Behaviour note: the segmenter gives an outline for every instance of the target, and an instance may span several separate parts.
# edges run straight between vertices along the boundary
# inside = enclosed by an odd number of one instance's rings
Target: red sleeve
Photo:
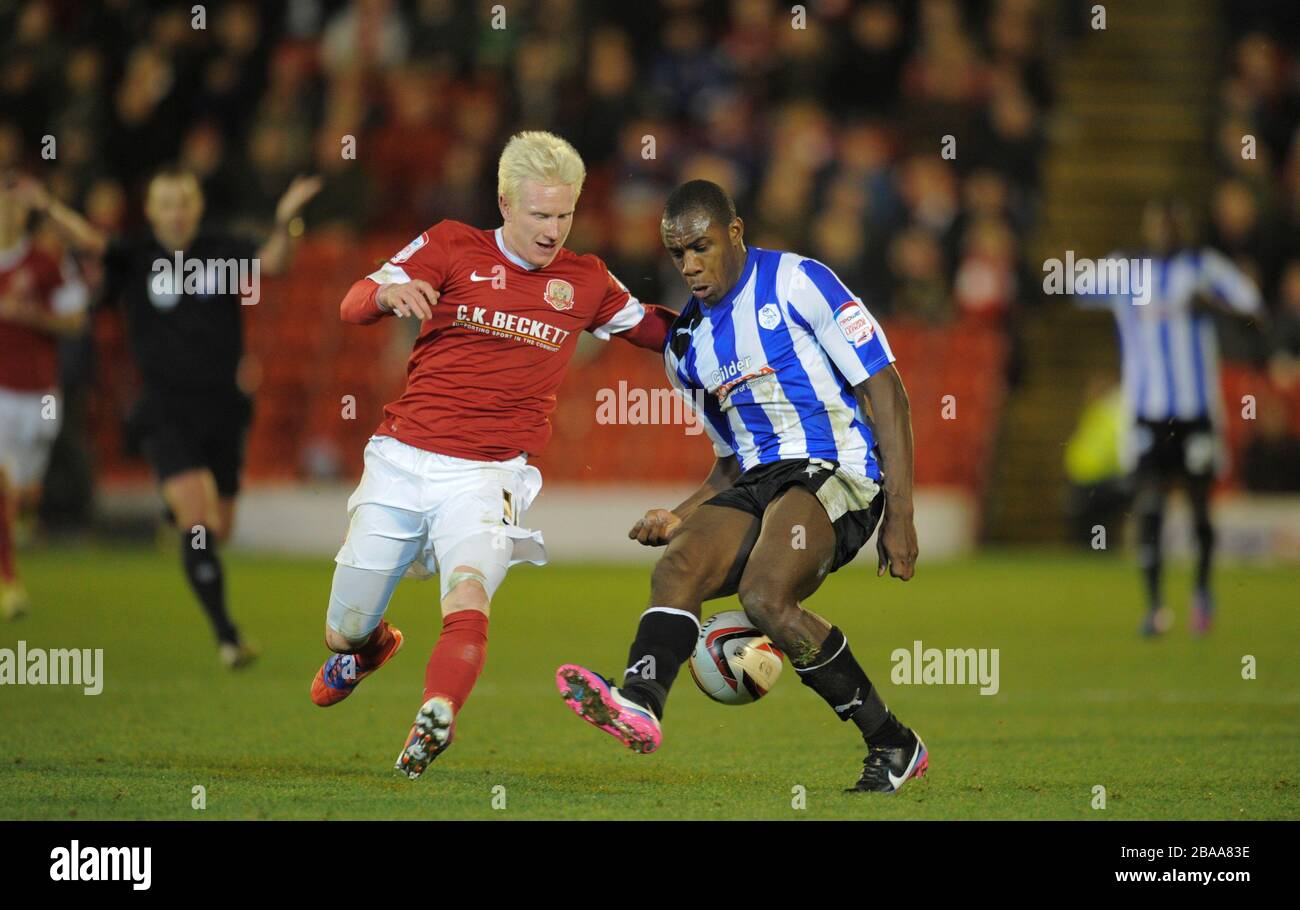
[[[457,234],[464,226],[452,221],[444,220],[423,232],[394,255],[369,277],[378,284],[393,283],[405,283],[418,279],[426,281],[434,288],[441,290],[451,258],[451,248]]]
[[[444,220],[423,232],[385,262],[380,268],[352,286],[340,306],[340,318],[345,322],[368,325],[389,314],[378,306],[376,299],[379,287],[384,284],[403,284],[417,279],[426,281],[436,289],[441,289],[450,257],[450,248],[458,228],[465,227],[456,222]]]
[[[600,340],[607,340],[613,335],[626,333],[638,325],[645,313],[645,308],[608,269],[604,262],[595,257],[591,257],[595,260],[605,280],[605,287],[603,297],[594,314],[587,330]]]
[[[665,348],[671,328],[678,314],[663,307],[654,305],[644,305],[645,314],[641,321],[631,328],[619,333],[618,336],[637,346],[661,352]]]
[[[342,302],[340,308],[340,317],[342,321],[355,324],[370,324],[387,315],[388,311],[381,309],[377,302],[377,296],[380,285],[369,278],[363,278],[352,285]]]

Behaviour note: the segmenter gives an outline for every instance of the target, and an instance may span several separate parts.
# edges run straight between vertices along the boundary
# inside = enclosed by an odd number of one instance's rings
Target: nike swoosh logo
[[[893,790],[898,790],[908,777],[918,759],[920,747],[920,742],[918,741],[915,747],[907,768],[901,777],[895,777],[891,771],[886,772]]]
[[[476,271],[473,271],[470,277],[471,281],[477,282],[482,281],[490,281],[495,276],[479,276]]]

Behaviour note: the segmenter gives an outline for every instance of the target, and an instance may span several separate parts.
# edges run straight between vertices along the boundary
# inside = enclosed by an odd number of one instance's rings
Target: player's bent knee
[[[747,584],[743,582],[738,593],[742,608],[753,624],[766,634],[772,634],[772,630],[779,630],[798,610],[797,602],[793,598],[789,598],[775,592],[773,587],[761,581]]]
[[[470,566],[458,566],[450,573],[447,583],[447,593],[442,600],[442,612],[444,616],[451,613],[469,609],[476,610],[488,614],[490,607],[490,597],[486,584],[486,578],[482,572]]]

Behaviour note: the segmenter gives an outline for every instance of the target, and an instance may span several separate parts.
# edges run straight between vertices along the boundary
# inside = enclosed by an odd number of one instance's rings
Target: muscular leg
[[[657,716],[662,717],[667,696],[681,665],[689,658],[697,642],[702,601],[733,594],[759,531],[759,520],[749,513],[727,507],[703,505],[680,526],[652,573],[651,594],[647,610],[642,614],[629,655],[622,688],[625,694],[652,709]]]
[[[223,572],[217,545],[224,538],[230,513],[224,514],[212,473],[206,469],[192,469],[168,477],[161,483],[161,492],[181,536],[181,553],[184,572],[212,627],[219,644],[237,645],[240,640],[238,632],[226,609]]]
[[[841,631],[801,606],[801,601],[815,592],[831,569],[835,551],[835,533],[826,511],[814,495],[801,487],[791,487],[770,503],[763,518],[762,529],[739,585],[740,600],[750,620],[789,656],[803,683],[821,695],[843,721],[852,719],[872,745],[901,745],[907,741],[907,731],[891,714],[851,652]],[[792,546],[797,528],[803,548]]]
[[[682,524],[653,570],[649,607],[668,607],[700,616],[702,601],[733,595],[759,532],[760,521],[749,513],[728,507],[703,505]]]

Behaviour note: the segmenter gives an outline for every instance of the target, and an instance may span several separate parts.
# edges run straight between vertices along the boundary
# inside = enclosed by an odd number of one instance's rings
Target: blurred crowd
[[[1232,257],[1261,286],[1273,320],[1262,333],[1238,326],[1224,326],[1224,355],[1266,368],[1275,389],[1265,389],[1258,404],[1258,416],[1241,468],[1245,486],[1259,490],[1295,489],[1300,461],[1300,444],[1284,398],[1300,399],[1300,4],[1260,1],[1228,6],[1231,40],[1228,64],[1221,84],[1215,132],[1216,162],[1220,175],[1210,200],[1210,243]]]
[[[1294,21],[1290,35],[1275,18],[1254,16],[1237,24],[1244,30],[1232,40],[1229,64],[1220,88],[1220,101],[1215,129],[1217,165],[1221,174],[1211,197],[1210,243],[1228,254],[1257,281],[1276,316],[1273,338],[1264,342],[1268,350],[1255,349],[1257,356],[1279,352],[1300,355],[1300,21]]]
[[[570,247],[601,254],[639,297],[673,304],[679,289],[658,243],[661,200],[679,180],[706,176],[732,189],[757,245],[799,250],[827,262],[878,311],[938,324],[968,313],[999,320],[1035,282],[1026,278],[1020,246],[1035,217],[1043,112],[1050,105],[1036,0],[823,0],[798,7],[772,0],[666,0],[632,3],[537,0],[496,4],[482,0],[288,0],[282,3],[204,3],[205,28],[195,28],[193,5],[107,0],[97,3],[30,0],[0,9],[5,45],[0,64],[0,168],[21,164],[40,173],[57,195],[114,231],[137,222],[140,182],[159,164],[176,159],[201,174],[212,217],[252,229],[269,220],[275,199],[295,173],[323,173],[327,188],[305,213],[309,230],[411,234],[444,217],[488,227],[496,222],[494,164],[506,136],[521,128],[548,128],[572,140],[590,172]],[[58,141],[53,161],[37,155],[46,134]]]

